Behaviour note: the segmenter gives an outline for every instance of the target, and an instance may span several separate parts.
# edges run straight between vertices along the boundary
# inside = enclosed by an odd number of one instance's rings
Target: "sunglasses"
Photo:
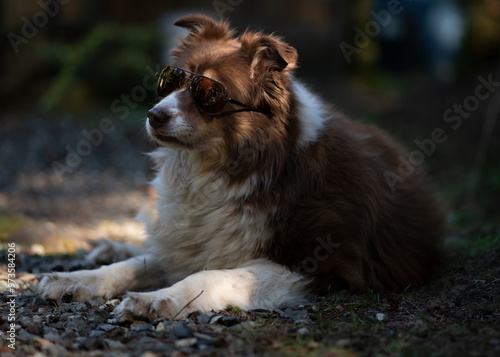
[[[157,80],[156,87],[156,92],[158,96],[164,98],[176,90],[181,88],[185,84],[187,79],[191,81],[190,88],[191,95],[195,103],[200,110],[209,115],[214,116],[221,113],[227,102],[243,107],[242,111],[253,111],[265,113],[262,109],[253,107],[242,103],[229,97],[226,88],[219,82],[210,78],[173,66],[166,66],[156,76]],[[191,78],[187,77],[187,74],[195,75]]]

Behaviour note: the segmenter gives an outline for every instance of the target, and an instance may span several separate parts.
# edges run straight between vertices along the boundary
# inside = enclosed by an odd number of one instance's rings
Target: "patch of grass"
[[[334,291],[329,291],[327,295],[319,297],[317,301],[322,305],[323,305],[330,308],[335,308],[338,306],[340,306],[345,303],[349,300],[347,294],[342,292],[338,293]]]
[[[361,297],[366,303],[370,304],[381,305],[379,304],[383,301],[382,300],[381,294],[377,293],[376,293],[370,288],[368,288],[367,294],[361,295]]]
[[[312,325],[308,325],[310,332],[302,335],[296,332],[299,327],[292,323],[285,323],[276,317],[272,318],[263,318],[259,317],[254,321],[248,321],[243,324],[237,325],[227,329],[233,336],[232,344],[235,348],[234,352],[245,352],[246,355],[254,355],[302,357],[303,356],[327,356],[354,357],[356,355],[346,347],[337,345],[327,341],[318,341],[318,330],[316,326]]]
[[[446,249],[460,256],[468,258],[476,256],[488,252],[498,250],[500,249],[500,233],[480,232],[475,232],[459,236],[447,237],[445,244]]]
[[[351,309],[351,314],[352,324],[354,324],[356,326],[364,326],[367,322],[366,320],[362,318],[352,310]]]
[[[339,293],[334,292],[330,291],[328,295],[325,296],[318,299],[319,302],[327,307],[332,308],[336,308],[340,306],[346,305],[352,308],[353,307],[375,308],[384,303],[385,299],[381,294],[375,292],[369,288],[365,294],[359,294],[349,295],[343,292]]]
[[[242,311],[240,307],[236,306],[232,306],[228,307],[227,311],[234,315],[237,315]]]
[[[373,333],[384,327],[383,323],[376,319],[376,313],[384,311],[387,301],[387,297],[383,294],[376,293],[370,289],[364,294],[349,295],[345,293],[340,293],[330,292],[328,295],[318,299],[318,307],[317,318],[318,322],[317,327],[319,331],[353,331],[351,332],[361,331]]]
[[[472,234],[467,237],[466,241],[468,244],[467,250],[467,255],[471,256],[475,256],[482,253],[495,250],[500,249],[500,234],[482,233],[478,233],[476,234]]]
[[[256,355],[298,357],[307,356],[328,356],[351,357],[357,356],[354,353],[343,347],[339,346],[333,346],[323,342],[318,342],[311,335],[301,336],[295,333],[296,326],[290,325],[281,325],[268,320],[267,322],[259,321],[261,322],[227,330],[237,335],[237,339],[233,344],[247,353],[251,352],[247,349],[252,346],[252,352]]]

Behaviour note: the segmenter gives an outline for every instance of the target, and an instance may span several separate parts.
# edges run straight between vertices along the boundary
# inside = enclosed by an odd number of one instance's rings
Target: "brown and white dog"
[[[67,293],[80,301],[99,296],[110,298],[132,291],[159,289],[151,292],[129,292],[114,312],[121,318],[135,317],[152,318],[158,317],[181,318],[194,311],[220,310],[230,305],[246,309],[269,309],[303,303],[308,295],[326,293],[329,287],[346,288],[353,292],[402,290],[409,285],[422,283],[436,264],[436,250],[444,215],[439,199],[435,196],[426,179],[418,170],[403,178],[397,174],[400,158],[409,156],[402,147],[376,128],[351,121],[332,111],[292,75],[297,62],[297,51],[277,37],[247,31],[237,39],[227,24],[201,15],[190,15],[180,19],[175,24],[189,29],[190,33],[173,52],[174,66],[212,78],[223,84],[230,96],[263,111],[238,110],[238,106],[228,103],[223,114],[214,117],[203,112],[194,102],[188,86],[179,88],[161,100],[148,114],[147,131],[160,147],[152,154],[158,173],[153,182],[158,198],[147,219],[148,249],[141,255],[94,270],[49,274],[42,279],[39,289],[44,298],[56,299]]]

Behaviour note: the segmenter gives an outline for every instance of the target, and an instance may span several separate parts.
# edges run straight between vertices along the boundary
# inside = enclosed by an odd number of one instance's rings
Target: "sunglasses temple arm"
[[[233,104],[237,105],[249,110],[260,112],[266,114],[266,113],[267,112],[260,108],[256,108],[242,103],[238,101],[231,98],[228,98],[228,102],[232,103]]]

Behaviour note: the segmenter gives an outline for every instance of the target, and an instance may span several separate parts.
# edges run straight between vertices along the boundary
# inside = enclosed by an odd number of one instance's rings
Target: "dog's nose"
[[[149,123],[154,129],[158,129],[159,128],[167,122],[171,117],[171,115],[167,112],[157,108],[152,108],[152,109],[148,111],[147,115],[149,122]]]

